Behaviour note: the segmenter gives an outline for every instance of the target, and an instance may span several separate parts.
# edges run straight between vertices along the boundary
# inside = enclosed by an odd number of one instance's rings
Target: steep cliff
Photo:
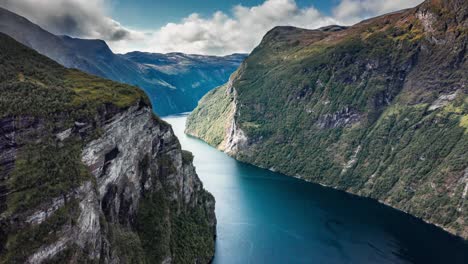
[[[468,121],[468,67],[466,49],[468,37],[468,2],[463,0],[429,0],[417,7],[367,20],[351,27],[330,26],[316,30],[308,30],[289,27],[279,27],[270,31],[259,45],[231,78],[229,83],[204,97],[188,119],[186,132],[220,148],[240,160],[289,175],[375,199],[438,225],[455,234],[468,238]]]
[[[114,54],[104,41],[100,40],[82,39],[65,36],[57,36],[45,30],[26,19],[5,9],[0,8],[0,31],[12,37],[19,42],[58,62],[66,67],[78,69],[87,73],[116,81],[138,86],[145,90],[151,101],[157,114],[164,115],[190,111],[196,107],[198,100],[210,90],[223,84],[237,68],[247,55],[237,54],[223,57],[192,55],[177,53],[161,54],[134,52],[123,55],[119,54]]]
[[[116,83],[65,68],[22,45],[5,35],[0,34],[0,257],[1,263],[208,263],[214,254],[214,244],[216,220],[214,213],[215,199],[204,190],[192,164],[192,153],[183,151],[170,126],[153,114],[148,99],[138,88]]]

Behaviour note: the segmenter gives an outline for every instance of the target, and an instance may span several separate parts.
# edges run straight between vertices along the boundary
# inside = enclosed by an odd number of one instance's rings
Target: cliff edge
[[[149,101],[142,91],[134,87],[109,81],[74,70],[67,69],[22,45],[5,35],[0,35],[0,141],[0,263],[208,263],[214,255],[214,241],[216,233],[215,202],[213,196],[204,190],[192,164],[192,153],[183,151],[170,126],[153,114]]]

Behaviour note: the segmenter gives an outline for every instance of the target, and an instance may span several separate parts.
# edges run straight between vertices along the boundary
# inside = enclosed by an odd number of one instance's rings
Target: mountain
[[[192,111],[197,105],[198,101],[209,91],[223,84],[228,80],[230,75],[235,71],[246,57],[246,54],[235,54],[223,57],[195,55],[191,55],[180,53],[172,53],[164,54],[137,52],[132,52],[121,56],[139,65],[154,70],[146,72],[146,78],[154,80],[160,85],[171,91],[172,90],[180,91],[184,94],[178,98],[179,104],[185,106],[176,111],[181,112]],[[155,97],[158,98],[156,93]]]
[[[138,88],[89,75],[73,69],[67,69],[0,32],[0,263],[208,263],[214,255],[215,224],[214,198],[204,190],[192,164],[193,154],[182,150],[179,142],[169,125],[154,115],[148,97]]]
[[[235,54],[223,57],[195,55],[191,55],[180,53],[170,53],[166,54],[135,52],[131,52],[120,56],[138,65],[143,72],[142,75],[145,79],[145,83],[141,83],[140,87],[161,86],[167,94],[167,97],[172,100],[167,103],[174,109],[170,111],[156,111],[164,114],[168,114],[192,111],[196,107],[199,100],[209,91],[225,83],[246,57],[246,54]],[[153,102],[158,104],[161,97],[157,90],[152,90],[144,89],[150,94],[152,94]]]
[[[207,94],[188,118],[186,133],[202,139],[242,161],[306,180],[374,199],[440,226],[457,235],[468,238],[468,74],[467,52],[468,30],[468,2],[464,0],[428,0],[417,7],[370,19],[350,27],[329,26],[314,31],[290,27],[277,27],[270,31],[225,85]]]
[[[154,106],[154,110],[161,115],[165,115],[189,111],[196,107],[198,100],[208,91],[226,82],[230,74],[235,71],[246,56],[241,54],[223,57],[177,54],[156,54],[135,52],[123,55],[114,54],[104,41],[73,38],[66,36],[57,36],[46,31],[25,18],[4,9],[0,8],[0,31],[69,68],[75,68],[88,73],[116,81],[138,86],[147,93]]]

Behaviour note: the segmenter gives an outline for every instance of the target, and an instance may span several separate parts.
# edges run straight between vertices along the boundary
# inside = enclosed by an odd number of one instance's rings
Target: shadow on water
[[[420,220],[369,199],[362,198],[259,168],[239,162],[199,140],[184,135],[185,115],[164,118],[171,124],[183,147],[194,153],[197,172],[207,190],[216,197],[216,213],[218,221],[215,263],[385,263],[468,263],[468,243]]]

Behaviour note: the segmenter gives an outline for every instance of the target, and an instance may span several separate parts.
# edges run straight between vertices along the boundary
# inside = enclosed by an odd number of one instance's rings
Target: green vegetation
[[[465,52],[467,35],[454,31],[427,32],[415,15],[415,10],[380,17],[337,33],[280,28],[271,31],[249,57],[235,76],[232,84],[238,95],[233,99],[224,86],[206,96],[187,120],[187,132],[221,148],[226,132],[219,128],[234,120],[249,138],[249,146],[234,153],[237,159],[288,174],[382,201],[436,224],[464,237],[468,237],[468,215],[466,199],[462,194],[465,187],[463,179],[468,163],[466,152],[468,145],[467,125],[468,101],[465,87],[468,68]],[[456,28],[465,22],[453,19],[445,20],[441,17],[440,24],[447,28]],[[437,99],[457,92],[456,96],[435,109],[430,109]],[[430,34],[435,34],[439,40],[450,39],[450,47],[436,45]],[[236,102],[236,114],[218,110],[227,108],[229,100]]]
[[[228,126],[229,115],[233,113],[234,104],[232,95],[228,95],[226,91],[226,86],[223,86],[210,92],[200,101],[200,105],[204,105],[202,108],[196,108],[188,118],[187,123],[187,131],[190,131],[190,134],[197,137],[201,137],[203,134],[203,139],[210,144],[217,146],[223,141],[226,130]]]
[[[18,43],[9,37],[2,34],[0,38],[0,91],[2,95],[0,99],[0,117],[23,116],[31,116],[41,118],[49,118],[59,114],[71,120],[81,119],[85,120],[94,118],[99,109],[107,104],[120,108],[126,108],[135,104],[140,100],[149,106],[149,101],[142,91],[137,88],[103,79],[74,70],[65,69],[57,63]]]
[[[141,243],[146,255],[147,259],[157,263],[161,262],[170,255],[170,238],[171,232],[170,213],[167,201],[163,192],[163,191],[151,194],[143,199],[140,203],[137,216],[137,231],[141,240]]]
[[[0,247],[2,251],[0,263],[22,263],[42,246],[52,244],[74,227],[80,211],[78,203],[72,193],[86,181],[94,181],[81,160],[81,152],[84,144],[100,133],[100,128],[95,124],[103,114],[116,113],[136,104],[151,105],[142,91],[134,87],[109,81],[74,70],[65,69],[54,62],[23,46],[6,36],[0,34],[0,119],[12,120],[14,126],[28,130],[16,133],[15,139],[18,149],[13,170],[8,172],[3,166],[0,170],[8,175],[5,185],[8,195],[0,213],[2,239]],[[204,256],[208,249],[197,255],[197,250],[207,241],[205,236],[213,233],[208,232],[188,248],[184,249],[179,246],[184,238],[183,230],[196,231],[205,218],[199,218],[192,224],[182,217],[172,216],[168,200],[162,191],[148,194],[142,200],[137,217],[138,224],[135,231],[115,223],[108,223],[103,216],[100,223],[105,230],[113,253],[124,263],[151,263],[162,260],[175,252],[179,253],[176,263],[188,263],[196,256]],[[64,199],[65,205],[56,211],[42,223],[33,225],[26,222],[24,218],[48,205],[55,199]],[[86,137],[75,133],[61,142],[55,134],[74,127],[76,121],[96,125]],[[50,263],[64,263],[72,259],[85,262],[88,256],[78,248],[70,248],[51,259]],[[174,173],[175,168],[168,156],[160,158],[166,173]],[[184,162],[189,163],[194,159],[191,153],[183,152]],[[146,168],[150,165],[147,159],[141,163]],[[171,229],[178,230],[176,235],[171,235]],[[8,224],[11,218],[19,224]]]
[[[114,104],[120,108],[125,108],[134,105],[139,100],[143,100],[146,105],[150,105],[149,99],[145,96],[143,91],[134,87],[132,88],[128,85],[119,83],[94,76],[75,70],[70,70],[65,77],[64,85],[72,89],[74,93],[71,103],[72,106],[80,108],[84,106],[86,107],[90,107],[90,103],[94,109],[106,104]]]
[[[0,263],[23,263],[43,246],[52,244],[65,237],[76,227],[80,209],[75,191],[87,181],[97,184],[81,160],[83,146],[101,133],[100,121],[104,116],[115,114],[135,105],[150,106],[149,101],[142,91],[134,87],[109,81],[74,70],[63,68],[56,63],[21,45],[5,35],[0,34],[0,118],[15,130],[14,143],[17,152],[13,158],[15,162],[13,168],[0,167],[0,174],[8,180],[0,182],[0,191],[6,191],[6,204],[1,204],[0,219]],[[144,177],[154,177],[150,180],[155,186],[155,190],[145,191],[135,217],[135,227],[108,221],[102,213],[100,220],[103,238],[109,245],[110,254],[119,258],[121,263],[156,263],[172,257],[174,263],[192,263],[196,259],[206,263],[214,253],[213,231],[208,222],[210,218],[204,213],[207,194],[204,190],[199,190],[200,203],[183,210],[174,204],[181,201],[174,201],[166,192],[174,191],[170,184],[160,183],[167,176],[178,172],[171,155],[163,154],[158,159],[158,171],[148,174],[152,165],[148,156],[139,164]],[[103,260],[90,260],[86,249],[69,243],[66,249],[47,261],[51,263],[96,263]],[[27,219],[32,213],[49,208],[51,202],[62,198],[65,204],[39,224],[28,223]],[[58,139],[57,134],[67,130],[76,131],[79,122],[93,125],[84,133],[71,133],[68,138]],[[184,166],[190,166],[194,156],[186,151],[182,153]],[[164,129],[169,125],[154,116]],[[156,188],[156,183],[163,184],[164,188]]]
[[[185,164],[192,164],[194,157],[192,153],[190,151],[182,150],[182,156],[184,165]]]
[[[119,225],[114,224],[110,224],[108,228],[110,232],[108,236],[111,238],[110,242],[114,251],[115,249],[115,255],[119,256],[119,260],[123,263],[138,264],[151,263],[146,261],[145,253],[141,244],[140,237],[134,232],[130,230],[125,229]]]
[[[86,181],[95,182],[81,160],[82,146],[102,132],[98,121],[105,115],[117,113],[131,106],[139,104],[149,106],[149,101],[142,91],[134,87],[109,81],[74,70],[65,69],[54,62],[19,44],[8,37],[0,34],[0,119],[11,120],[16,130],[21,130],[15,136],[15,142],[18,146],[13,170],[4,172],[5,168],[0,168],[0,172],[7,173],[6,187],[7,193],[6,206],[1,205],[0,220],[1,247],[0,263],[22,263],[42,246],[56,242],[75,226],[80,210],[73,192]],[[169,184],[163,188],[145,193],[141,199],[135,221],[135,227],[131,227],[109,222],[101,215],[100,223],[113,255],[118,257],[122,263],[148,263],[161,262],[168,257],[173,257],[175,263],[192,263],[197,258],[206,263],[213,254],[214,247],[213,232],[204,213],[205,191],[200,190],[201,203],[183,212],[173,205],[166,192],[172,190]],[[49,263],[82,262],[92,263],[100,260],[89,260],[86,252],[77,246],[71,246],[56,256]],[[42,223],[36,225],[27,223],[25,217],[49,205],[54,199],[64,199],[65,205],[56,211]],[[152,183],[160,182],[159,177],[178,173],[170,155],[163,155],[158,158],[160,171],[142,177],[153,177]],[[76,127],[75,121],[94,125],[87,135],[72,134],[62,141],[57,138],[56,134]],[[184,165],[191,165],[194,156],[189,152],[182,152]],[[147,156],[140,164],[141,170],[147,172],[151,164]],[[162,127],[168,126],[156,116]],[[9,221],[18,222],[13,226]]]
[[[71,127],[74,120],[93,120],[98,108],[107,104],[122,108],[136,103],[140,100],[145,101],[143,94],[135,88],[127,87],[126,92],[123,86],[63,68],[56,63],[21,45],[5,35],[0,35],[0,118],[11,118],[16,126],[20,127],[31,123],[30,131],[18,133],[15,138],[15,142],[19,147],[14,168],[10,173],[5,186],[9,194],[6,200],[6,210],[1,212],[1,220],[13,217],[20,219],[54,200],[64,198],[66,205],[58,210],[44,222],[36,226],[24,223],[19,226],[2,225],[2,232],[8,237],[5,241],[5,250],[0,259],[2,263],[20,263],[41,246],[54,242],[67,225],[74,225],[79,211],[77,204],[69,194],[87,180],[91,180],[89,173],[81,161],[81,152],[83,141],[75,135],[62,142],[58,141],[54,134]],[[84,89],[76,92],[73,85],[86,87],[86,76],[93,80],[91,87],[100,87],[102,91],[101,96],[95,95],[91,98],[83,93]],[[3,172],[6,168],[0,168]],[[120,88],[113,92],[116,87]]]
[[[161,262],[171,255],[173,263],[192,263],[195,259],[202,263],[208,263],[210,259],[214,254],[214,246],[213,231],[207,220],[211,217],[206,215],[204,204],[214,198],[203,190],[197,193],[199,201],[194,207],[189,206],[186,208],[181,209],[177,202],[169,198],[166,192],[172,188],[169,184],[163,182],[159,183],[160,179],[154,176],[151,181],[163,185],[165,187],[156,192],[150,193],[145,193],[139,205],[137,216],[137,231],[145,256],[147,263]],[[165,176],[175,172],[174,165],[170,163],[167,154],[158,158],[160,169]],[[185,151],[182,153],[185,166],[192,163],[193,155],[189,152]],[[141,163],[141,170],[146,170],[149,164]]]
[[[167,199],[163,193],[156,193],[144,199],[139,209],[138,216],[138,232],[148,263],[160,262],[172,254],[174,263],[190,263],[194,260],[199,259],[201,263],[207,263],[214,254],[214,239],[210,237],[213,231],[206,221],[207,218],[203,208],[199,207],[195,208],[189,208],[187,212],[183,212],[178,215],[175,210],[170,210]]]
[[[62,147],[53,139],[49,137],[44,139],[39,144],[30,144],[23,147],[17,158],[15,167],[8,182],[8,188],[11,192],[7,200],[8,208],[4,216],[25,212],[36,207],[42,203],[47,203],[51,199],[59,197],[64,197],[72,190],[79,187],[84,180],[90,180],[89,172],[81,162],[81,147],[78,141],[74,140],[67,141]]]
[[[61,233],[67,231],[63,229],[67,225],[73,225],[78,217],[79,211],[78,204],[75,200],[67,201],[67,204],[59,209],[43,223],[38,226],[28,226],[24,228],[11,227],[10,234],[8,238],[7,248],[6,252],[3,252],[0,259],[0,263],[25,263],[28,257],[42,246],[54,243],[63,234]]]
[[[209,263],[211,256],[214,256],[214,239],[210,237],[213,231],[206,221],[206,216],[204,210],[201,208],[191,208],[189,212],[184,212],[175,219],[173,228],[174,236],[171,245],[175,256],[174,263],[188,263],[192,260],[196,259],[201,263]]]

